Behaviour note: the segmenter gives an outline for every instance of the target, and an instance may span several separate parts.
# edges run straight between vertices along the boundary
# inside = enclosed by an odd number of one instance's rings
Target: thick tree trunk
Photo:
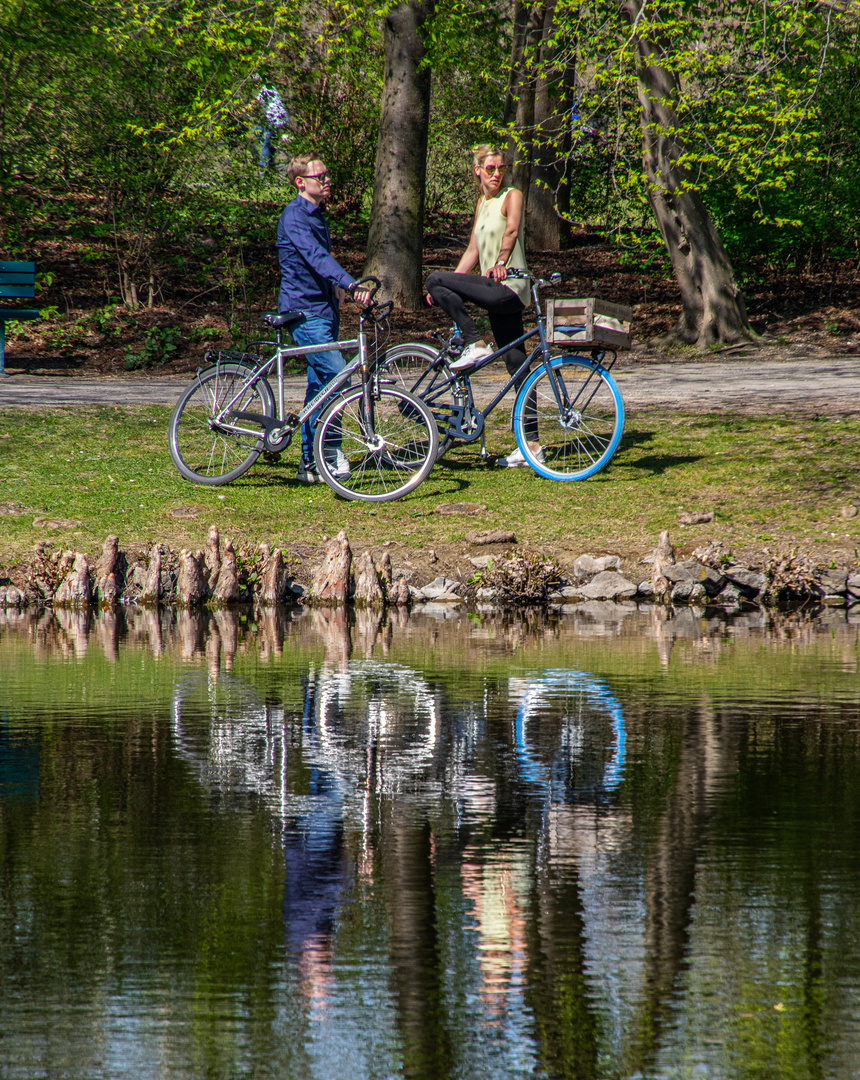
[[[431,73],[428,66],[420,67],[425,54],[421,35],[424,24],[433,12],[434,0],[408,0],[393,7],[384,20],[385,63],[383,92],[365,272],[379,277],[383,283],[382,297],[393,300],[397,307],[415,310],[421,306],[424,209]]]
[[[687,188],[691,178],[679,159],[685,148],[676,133],[678,120],[675,106],[680,90],[678,77],[665,62],[667,53],[663,45],[637,29],[644,9],[644,0],[624,0],[623,11],[634,27],[638,62],[638,94],[643,113],[643,159],[650,186],[649,198],[681,292],[683,308],[681,316],[667,339],[697,344],[702,349],[717,343],[731,343],[755,338],[746,314],[745,303],[723,244],[699,195]]]

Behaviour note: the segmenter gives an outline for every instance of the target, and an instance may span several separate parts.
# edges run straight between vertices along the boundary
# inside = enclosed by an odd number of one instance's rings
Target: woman
[[[481,338],[477,325],[466,309],[466,301],[487,311],[498,349],[524,335],[523,312],[531,297],[529,279],[508,277],[508,268],[527,271],[523,235],[523,196],[518,189],[506,186],[504,157],[497,147],[480,145],[473,152],[473,169],[481,192],[468,245],[454,272],[436,272],[427,280],[428,303],[436,304],[450,316],[460,331],[464,342],[463,354],[449,366],[456,371],[466,371],[494,351]],[[525,361],[525,350],[520,346],[507,352],[503,357],[509,374],[513,375]],[[528,464],[518,448],[506,457],[498,459],[497,464],[504,467],[524,466]],[[527,416],[527,434],[529,445],[541,458],[535,418],[530,424]],[[469,273],[479,263],[481,276]]]

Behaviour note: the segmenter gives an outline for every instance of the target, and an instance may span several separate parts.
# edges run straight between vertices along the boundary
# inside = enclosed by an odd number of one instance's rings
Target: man
[[[359,303],[366,304],[371,296],[367,289],[355,287],[355,281],[331,256],[331,236],[323,211],[324,204],[330,193],[330,176],[323,162],[310,153],[293,157],[286,173],[299,192],[283,211],[277,228],[277,245],[282,278],[279,299],[279,311],[302,311],[305,317],[289,329],[297,345],[317,345],[338,340],[341,301],[347,292]],[[306,404],[347,365],[341,351],[332,350],[308,355],[308,384],[305,400]],[[302,482],[313,483],[319,480],[313,457],[313,428],[318,411],[302,427],[302,459],[297,478]],[[336,467],[347,473],[349,467],[344,455],[338,450]]]

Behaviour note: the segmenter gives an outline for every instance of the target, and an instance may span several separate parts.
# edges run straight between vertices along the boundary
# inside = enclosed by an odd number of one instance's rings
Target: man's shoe
[[[325,453],[325,459],[328,466],[333,475],[336,479],[347,478],[351,473],[351,467],[348,459],[341,449],[331,450]]]
[[[319,477],[313,465],[302,460],[298,470],[296,479],[300,482],[311,484],[319,482]]]
[[[453,361],[449,364],[449,368],[453,371],[457,372],[467,370],[472,367],[481,360],[491,355],[495,350],[491,348],[483,341],[477,341],[467,346],[457,360]]]
[[[505,468],[512,468],[525,466],[530,467],[530,462],[527,460],[518,447],[505,457],[498,458],[496,462],[497,466]],[[540,464],[544,464],[543,450],[539,448],[535,455],[536,459]]]

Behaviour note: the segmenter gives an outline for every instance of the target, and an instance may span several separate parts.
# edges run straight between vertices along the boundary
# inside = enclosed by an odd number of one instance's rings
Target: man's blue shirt
[[[331,255],[331,236],[322,209],[300,195],[285,207],[279,221],[276,242],[281,270],[281,285],[279,297],[279,311],[300,310],[309,315],[331,318],[338,309],[334,291],[336,286],[346,288],[354,282]]]

